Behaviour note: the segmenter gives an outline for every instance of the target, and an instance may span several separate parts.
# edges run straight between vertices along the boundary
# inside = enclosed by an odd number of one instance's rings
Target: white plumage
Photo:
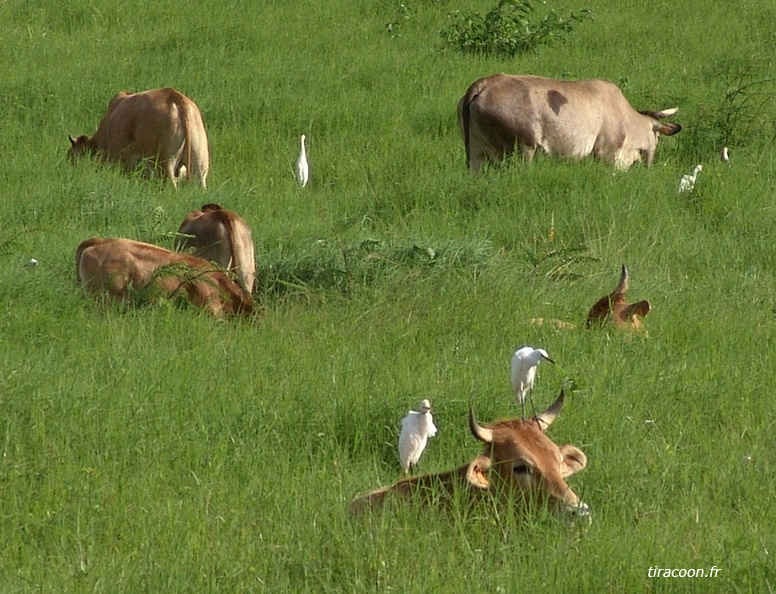
[[[729,162],[729,150],[727,146],[723,146],[720,153],[721,160],[724,162]]]
[[[691,174],[687,174],[682,177],[680,181],[679,188],[679,193],[683,193],[693,191],[697,176],[702,170],[702,165],[699,164],[695,166]]]
[[[523,417],[525,419],[525,400],[529,392],[533,387],[535,380],[537,371],[537,367],[541,360],[546,360],[553,364],[554,362],[542,348],[536,349],[530,346],[525,346],[514,352],[511,361],[511,381],[517,404],[521,406]]]
[[[300,140],[300,152],[296,164],[296,178],[301,187],[305,187],[309,180],[309,165],[307,157],[306,146],[305,147],[306,136],[302,133]]]
[[[433,422],[430,401],[425,399],[420,402],[418,411],[410,411],[401,421],[402,426],[398,444],[399,455],[403,472],[407,473],[411,466],[416,466],[427,444],[428,438],[435,436],[437,429]]]

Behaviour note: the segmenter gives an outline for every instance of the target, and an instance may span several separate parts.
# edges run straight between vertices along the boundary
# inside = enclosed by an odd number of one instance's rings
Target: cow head
[[[85,135],[82,135],[77,138],[73,138],[72,136],[68,136],[71,145],[68,151],[68,159],[72,161],[84,154],[94,154],[96,148],[91,139],[91,138]]]
[[[623,265],[619,282],[612,293],[603,297],[596,302],[589,312],[586,324],[588,328],[596,324],[602,324],[610,320],[615,326],[623,328],[639,329],[643,327],[640,317],[646,316],[651,309],[650,301],[644,300],[629,305],[626,300],[626,293],[628,289],[629,279],[627,267]]]
[[[649,128],[649,140],[639,150],[640,153],[639,158],[643,157],[646,165],[651,166],[653,162],[655,151],[659,141],[660,135],[671,136],[679,133],[682,129],[681,125],[671,122],[661,122],[663,119],[675,114],[679,108],[671,108],[658,111],[654,111],[640,110],[638,113],[646,117]]]
[[[467,481],[477,488],[493,490],[504,495],[517,494],[547,502],[550,506],[583,516],[589,515],[589,509],[570,488],[565,481],[567,477],[585,468],[587,461],[585,454],[573,445],[558,446],[545,435],[544,431],[554,420],[563,405],[565,396],[562,390],[559,397],[545,412],[533,419],[515,419],[502,421],[486,426],[479,426],[470,408],[469,421],[472,434],[486,445],[484,453],[471,461],[466,474]]]

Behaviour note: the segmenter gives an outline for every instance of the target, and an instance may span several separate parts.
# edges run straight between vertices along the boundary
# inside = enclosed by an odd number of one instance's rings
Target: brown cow
[[[549,154],[567,158],[580,159],[592,154],[601,159],[613,163],[615,168],[624,170],[643,158],[647,166],[652,164],[659,134],[672,135],[680,131],[682,126],[672,123],[660,123],[660,119],[676,113],[677,107],[657,112],[634,110],[617,86],[606,80],[559,80],[540,77],[497,74],[474,81],[458,104],[458,116],[467,156],[467,164],[472,171],[478,171],[485,161],[498,162],[519,148],[526,162],[532,161],[537,147]]]
[[[167,250],[157,246],[127,239],[107,238],[92,238],[81,242],[76,251],[76,264],[78,279],[87,291],[94,292],[104,291],[116,297],[127,298],[132,289],[139,290],[150,288],[168,298],[183,297],[195,305],[206,309],[217,316],[253,313],[254,305],[250,296],[224,272],[211,263],[191,255]]]
[[[109,103],[107,112],[93,136],[70,137],[71,146],[68,154],[71,159],[83,154],[96,154],[106,160],[120,162],[126,171],[132,171],[143,161],[147,162],[147,171],[155,170],[160,176],[170,179],[177,186],[178,176],[194,177],[204,189],[209,169],[209,151],[207,137],[199,109],[191,99],[172,88],[163,88],[134,93],[122,91],[116,94]]]
[[[349,507],[352,513],[381,506],[390,498],[411,498],[415,496],[428,503],[438,500],[448,502],[460,499],[470,502],[489,496],[502,501],[509,497],[545,502],[551,507],[585,516],[589,516],[589,509],[564,481],[567,477],[585,468],[587,461],[585,454],[575,446],[567,445],[559,447],[545,435],[544,430],[553,422],[563,405],[565,396],[562,390],[556,401],[543,413],[535,418],[506,420],[482,427],[476,421],[473,412],[470,408],[469,423],[472,434],[486,445],[483,453],[456,470],[434,475],[422,475],[406,478],[390,486],[377,489],[354,500]]]
[[[629,282],[628,268],[623,264],[620,281],[614,291],[610,294],[600,298],[589,311],[586,323],[587,328],[612,322],[616,327],[626,329],[643,330],[643,325],[639,318],[647,315],[651,309],[650,301],[645,300],[629,305],[626,300],[626,294]],[[538,326],[548,325],[553,327],[557,330],[568,330],[575,329],[579,326],[574,323],[556,319],[532,318],[531,323]]]
[[[216,204],[204,204],[200,210],[194,210],[185,217],[178,230],[178,234],[184,236],[179,239],[178,249],[193,248],[195,255],[214,262],[223,268],[234,272],[240,280],[248,293],[252,293],[255,279],[255,264],[254,247],[250,229],[246,223],[239,215]]]
[[[595,324],[602,324],[610,320],[616,327],[625,328],[639,329],[643,327],[639,316],[644,317],[651,311],[651,305],[649,301],[643,300],[633,304],[628,304],[626,298],[629,282],[628,268],[623,264],[619,282],[612,293],[603,297],[596,302],[590,310],[586,322],[588,328]]]

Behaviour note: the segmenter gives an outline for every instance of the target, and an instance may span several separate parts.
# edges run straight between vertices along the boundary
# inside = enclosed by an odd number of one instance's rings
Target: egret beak
[[[555,364],[554,360],[549,357],[542,356],[542,358],[549,362],[550,363]]]

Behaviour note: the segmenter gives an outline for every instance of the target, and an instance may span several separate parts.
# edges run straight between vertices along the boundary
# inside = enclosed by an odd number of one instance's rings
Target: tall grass
[[[5,149],[1,162],[3,226],[0,232],[0,528],[0,591],[399,591],[768,592],[776,587],[772,383],[776,283],[771,233],[776,222],[772,53],[774,7],[762,0],[732,12],[728,4],[577,2],[558,8],[563,13],[591,7],[596,20],[581,23],[567,40],[512,59],[461,55],[442,47],[439,32],[453,10],[487,11],[493,2],[307,2],[49,3],[12,0],[1,4],[0,113]],[[465,426],[469,404],[483,422],[517,415],[506,372],[511,351],[525,342],[546,348],[559,365],[542,367],[533,397],[541,408],[566,384],[570,401],[549,434],[558,444],[573,443],[587,452],[588,468],[568,480],[594,511],[590,527],[571,525],[540,511],[527,519],[503,509],[477,515],[402,508],[354,522],[344,511],[354,495],[398,478],[397,421],[422,397],[431,398],[439,431],[421,461],[422,471],[441,471],[464,463],[480,450]],[[617,173],[598,162],[568,163],[539,157],[530,168],[514,162],[474,177],[466,170],[454,105],[474,78],[498,71],[614,79],[638,109],[680,108],[681,135],[661,141],[654,168]],[[263,317],[223,323],[190,308],[120,307],[86,297],[75,283],[74,248],[87,236],[122,236],[165,244],[189,210],[214,201],[240,213],[254,229]],[[87,162],[66,163],[67,136],[93,132],[113,92],[171,85],[197,101],[209,132],[213,161],[207,192],[188,184],[178,189]],[[529,322],[536,316],[582,323],[592,302],[613,288],[623,261],[631,270],[631,297],[652,301],[647,336],[630,336],[607,329],[561,331]],[[647,578],[647,568],[713,567],[722,568],[717,579]],[[301,132],[308,135],[312,182],[300,190],[291,174]],[[699,162],[705,166],[693,194],[679,196],[677,180]],[[732,148],[730,164],[717,160],[722,141]]]

